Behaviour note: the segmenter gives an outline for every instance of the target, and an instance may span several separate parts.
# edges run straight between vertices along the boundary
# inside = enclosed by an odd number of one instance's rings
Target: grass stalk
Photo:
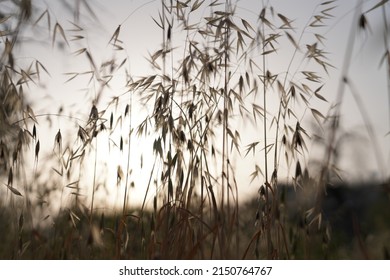
[[[325,154],[324,162],[322,164],[321,171],[319,177],[319,187],[317,191],[316,200],[314,207],[314,219],[317,219],[319,227],[322,219],[322,213],[321,209],[324,196],[326,192],[326,185],[329,180],[329,173],[332,156],[334,153],[336,136],[339,127],[341,106],[343,102],[345,92],[346,80],[351,62],[354,48],[355,34],[355,27],[357,26],[359,10],[361,9],[363,1],[359,1],[353,18],[350,32],[348,38],[344,56],[338,88],[336,98],[336,111],[333,118],[329,134],[329,138],[327,140],[327,146]]]
[[[92,186],[92,192],[90,209],[89,222],[90,226],[92,226],[93,219],[94,215],[94,204],[95,196],[96,184],[97,168],[98,156],[98,152],[97,145],[98,145],[97,141],[97,137],[95,137],[95,146],[94,153],[95,157],[94,160],[93,179]]]
[[[268,77],[269,72],[266,67],[266,56],[264,55],[262,57],[262,64],[263,78],[262,82],[263,88],[263,102],[264,116],[263,121],[264,147],[263,145],[264,153],[264,166],[265,174],[264,172],[265,180],[265,209],[266,225],[265,225],[267,248],[267,258],[272,258],[273,254],[273,244],[271,234],[271,227],[272,219],[270,210],[271,208],[271,197],[269,196],[270,186],[268,179],[268,135],[267,130],[268,132],[267,123],[267,99]],[[262,23],[262,32],[264,37],[262,41],[262,52],[265,53],[266,49],[265,32],[265,25],[266,24]]]
[[[388,108],[390,108],[390,53],[389,40],[390,32],[388,23],[389,23],[387,18],[386,5],[383,5],[382,8],[383,21],[384,29],[384,38],[385,54],[385,58],[387,58],[385,65],[387,74],[387,86],[388,104]],[[389,132],[387,133],[390,133],[390,109],[388,109],[388,118]],[[390,174],[384,174],[388,176],[389,176],[389,180],[388,178],[389,184],[390,182]],[[389,138],[389,144],[390,142],[390,136]],[[390,158],[390,153],[389,156]]]
[[[129,138],[127,158],[126,169],[125,189],[123,205],[122,214],[124,217],[126,213],[128,205],[129,186],[130,166],[131,151],[132,127],[132,112],[133,114],[132,105],[132,94],[130,91],[129,98],[129,104],[128,102],[129,110],[129,128],[128,126],[129,131],[128,136]]]

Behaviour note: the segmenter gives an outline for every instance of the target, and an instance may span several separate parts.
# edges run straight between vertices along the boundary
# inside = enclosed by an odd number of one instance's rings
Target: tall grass
[[[334,113],[325,114],[314,106],[320,102],[329,102],[323,93],[326,79],[332,67],[326,51],[326,39],[323,33],[337,6],[336,1],[327,1],[319,3],[302,28],[295,26],[294,20],[278,11],[268,2],[263,2],[253,16],[244,17],[240,2],[224,1],[161,1],[161,8],[152,19],[161,36],[161,41],[147,59],[152,69],[151,75],[135,76],[132,72],[122,30],[132,13],[106,38],[113,58],[100,61],[90,44],[83,19],[76,17],[69,30],[58,20],[53,26],[50,9],[33,8],[31,1],[26,0],[14,5],[19,14],[2,17],[2,26],[11,28],[9,33],[2,32],[3,46],[1,77],[1,174],[6,180],[7,191],[1,205],[9,229],[6,235],[9,244],[1,253],[2,258],[109,259],[113,258],[172,259],[233,259],[242,258],[273,259],[310,258],[310,247],[321,248],[323,256],[331,239],[330,224],[323,215],[322,204],[333,168],[342,99],[346,86],[354,88],[348,78],[351,51],[346,52]],[[78,63],[83,60],[89,69],[83,72],[66,73],[68,84],[79,80],[86,81],[88,106],[83,108],[84,119],[65,112],[36,114],[25,101],[25,95],[44,79],[50,79],[50,73],[41,61],[34,60],[25,68],[15,63],[16,46],[26,44],[21,35],[24,28],[48,32],[50,47],[67,45],[66,56]],[[324,140],[325,156],[319,174],[311,174],[309,147],[312,135],[307,127],[311,119],[330,136]],[[106,167],[116,172],[117,206],[109,206],[102,196],[110,192],[104,179],[106,170],[100,161],[108,148],[109,153],[119,153],[124,160],[116,163],[108,162]],[[290,184],[303,196],[301,190],[316,191],[307,209],[299,209],[299,220],[291,220],[287,201],[288,189],[281,184]],[[133,158],[141,148],[141,173],[144,178],[144,200],[136,206],[133,197],[136,178]],[[249,183],[259,185],[256,206],[240,205],[242,189]],[[39,128],[46,117],[70,126],[54,128],[54,139],[48,141]],[[384,9],[383,18],[387,27],[386,6],[384,2],[361,14],[356,12],[361,28],[366,28],[366,15],[374,9]],[[118,77],[124,77],[122,93],[107,98]],[[242,180],[236,172],[250,161],[250,180]],[[356,90],[352,91],[369,129],[369,121]],[[93,20],[99,19],[87,1],[80,1]],[[44,143],[53,143],[53,148],[43,156]],[[355,31],[351,30],[348,50],[353,48]],[[388,58],[388,32],[386,32],[385,49]],[[30,171],[30,157],[35,167]],[[60,206],[54,211],[57,201]],[[151,142],[151,146],[141,145]]]

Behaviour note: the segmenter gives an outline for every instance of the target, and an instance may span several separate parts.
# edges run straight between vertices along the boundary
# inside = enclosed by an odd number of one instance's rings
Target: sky
[[[21,50],[21,63],[31,57],[35,57],[44,64],[50,74],[39,87],[32,90],[29,99],[32,103],[36,115],[57,113],[62,106],[63,112],[83,120],[88,120],[91,104],[91,96],[95,95],[96,85],[88,86],[87,82],[88,78],[76,78],[66,83],[73,73],[86,71],[91,68],[82,56],[73,55],[86,46],[90,50],[96,64],[100,64],[116,55],[109,43],[116,29],[121,26],[120,35],[125,51],[125,57],[129,57],[125,65],[134,78],[152,73],[146,59],[147,55],[161,47],[162,35],[152,18],[158,19],[158,12],[161,7],[161,1],[116,1],[94,1],[90,4],[96,16],[96,20],[89,14],[85,5],[81,4],[79,25],[85,28],[81,33],[86,39],[79,42],[68,39],[69,47],[58,32],[55,43],[44,30],[47,24],[43,18],[39,23],[40,32],[34,34],[32,44],[25,44]],[[343,176],[348,181],[360,181],[380,179],[382,172],[388,177],[389,155],[389,114],[386,71],[385,65],[379,66],[384,52],[381,17],[381,10],[371,12],[367,15],[369,29],[356,33],[353,49],[347,49],[348,35],[357,30],[352,22],[358,1],[335,1],[334,18],[330,19],[328,25],[321,30],[326,38],[325,47],[330,61],[334,66],[325,77],[321,93],[329,102],[314,102],[314,106],[325,115],[335,103],[336,95],[341,79],[340,75],[344,59],[348,53],[352,53],[347,76],[354,86],[369,119],[374,135],[369,133],[356,100],[347,87],[341,109],[342,129],[346,136],[341,149],[340,164]],[[140,199],[146,191],[144,187],[148,180],[148,175],[153,165],[153,158],[139,147],[151,147],[153,139],[138,139],[131,137],[135,148],[131,150],[131,163],[136,187],[130,195]],[[304,0],[288,1],[266,1],[278,11],[293,20],[293,26],[297,28],[293,36],[298,36],[299,32],[312,14],[319,1]],[[109,168],[107,174],[99,174],[108,181],[107,185],[116,190],[117,161],[121,161],[126,167],[127,156],[126,149],[121,153],[110,151],[110,143],[99,143],[98,159],[102,168]],[[46,8],[50,11],[52,27],[57,21],[69,35],[79,33],[68,30],[76,28],[69,21],[75,22],[67,9],[57,1],[43,2],[39,0],[42,13]],[[241,191],[244,196],[256,194],[260,182],[249,183],[249,178],[254,169],[247,169],[248,159],[237,158],[237,173],[243,187]],[[52,118],[51,123],[45,123],[47,140],[42,139],[49,152],[59,129],[76,125],[72,119],[62,118]],[[251,22],[255,21],[262,7],[262,1],[248,0],[237,1],[237,13]],[[111,88],[104,93],[106,98],[98,104],[99,109],[105,107],[109,98],[127,92],[124,85],[125,77],[124,73],[112,79]],[[279,61],[272,61],[275,70],[285,68],[291,56],[291,49],[280,47]],[[241,131],[243,147],[260,136],[249,125],[247,131]],[[135,101],[133,110],[138,110],[132,120],[133,129],[142,121],[142,117],[148,109],[141,109]],[[314,159],[306,159],[309,164],[323,157],[316,144],[310,144],[309,153]],[[364,1],[363,12],[372,7],[379,1]],[[112,202],[122,196],[120,192],[107,191],[103,196],[111,192]],[[378,149],[383,165],[378,167],[378,160],[374,155],[374,147]],[[111,135],[116,145],[121,135]],[[173,42],[179,47],[181,42],[177,39]],[[306,116],[306,112],[298,112],[301,117]],[[141,153],[144,168],[140,170],[141,160]],[[174,33],[175,38],[180,38],[180,34]],[[89,164],[88,168],[93,172],[93,166]],[[91,176],[84,176],[88,181]]]

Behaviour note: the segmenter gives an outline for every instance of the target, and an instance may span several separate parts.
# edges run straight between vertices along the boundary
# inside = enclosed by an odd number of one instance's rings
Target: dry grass
[[[132,75],[122,30],[127,18],[106,38],[113,58],[99,62],[90,46],[87,35],[89,31],[77,17],[68,30],[59,19],[54,22],[49,9],[33,8],[31,0],[9,5],[10,12],[1,19],[2,30],[0,137],[0,175],[7,188],[1,201],[1,220],[8,229],[0,231],[6,241],[0,252],[1,258],[20,259],[122,259],[127,258],[160,259],[282,259],[334,257],[345,256],[328,251],[332,245],[331,220],[323,213],[329,178],[338,172],[334,162],[339,131],[340,107],[346,86],[350,87],[369,129],[369,119],[348,76],[350,57],[347,51],[335,107],[327,115],[314,106],[320,102],[329,102],[323,91],[329,70],[333,67],[327,56],[325,37],[322,33],[337,6],[336,1],[320,2],[304,27],[296,27],[292,19],[276,10],[269,4],[262,6],[254,19],[241,17],[239,2],[223,1],[161,1],[161,7],[153,21],[161,32],[162,40],[147,59],[152,69],[153,74],[137,77]],[[23,38],[23,31],[32,29],[47,33],[49,48],[66,47],[70,50],[67,58],[89,66],[86,71],[66,73],[66,83],[86,81],[88,106],[84,106],[84,118],[76,117],[61,107],[57,113],[36,114],[25,99],[27,94],[44,80],[52,78],[44,63],[32,58],[26,66],[18,64],[16,47],[28,44]],[[99,161],[106,152],[107,145],[110,153],[119,153],[125,160],[106,167],[115,169],[117,198],[121,207],[110,209],[102,198],[108,190],[105,179],[107,174]],[[307,127],[309,120],[315,121],[328,138],[323,140],[325,155],[318,174],[310,173],[308,166],[311,160],[308,148],[313,135]],[[257,204],[239,204],[242,182],[237,173],[237,168],[251,161],[251,182],[259,186]],[[142,141],[151,142],[151,148],[141,153],[141,168],[145,183],[145,198],[138,208],[132,200],[135,182],[133,160]],[[291,193],[280,182],[293,186],[297,194],[309,200],[297,211],[287,207],[286,195]],[[359,223],[355,221],[354,234],[364,257],[371,257],[366,240],[361,234]],[[107,97],[117,77],[125,77],[123,94]],[[375,9],[386,9],[385,1],[360,15],[360,27],[366,30],[368,14]],[[48,139],[42,124],[46,119],[64,126],[51,126],[54,138]],[[99,20],[88,1],[80,1],[92,20]],[[348,49],[353,48],[355,31],[351,31]],[[278,58],[284,51],[289,58],[283,65]],[[143,156],[151,158],[144,167]],[[50,150],[42,143],[52,143]],[[255,133],[243,135],[249,129]],[[10,13],[13,7],[19,14]],[[302,190],[311,192],[307,197]]]

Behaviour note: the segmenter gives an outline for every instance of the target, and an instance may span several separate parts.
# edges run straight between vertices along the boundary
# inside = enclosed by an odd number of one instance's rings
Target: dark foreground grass
[[[215,250],[215,239],[212,232],[216,229],[211,220],[205,219],[201,222],[200,217],[193,216],[188,209],[171,209],[171,231],[184,230],[190,231],[197,228],[196,223],[202,223],[205,229],[203,236],[192,233],[193,238],[182,244],[178,245],[174,239],[167,240],[157,232],[164,226],[165,215],[162,210],[155,218],[152,212],[147,211],[141,214],[140,209],[134,209],[124,216],[107,213],[96,214],[92,219],[92,225],[90,225],[90,217],[81,211],[76,212],[65,211],[42,227],[30,229],[24,227],[22,215],[17,219],[9,219],[12,215],[7,208],[2,207],[0,214],[1,229],[0,236],[2,243],[0,254],[0,259],[73,259],[77,260],[92,259],[220,259]],[[278,218],[275,222],[283,229],[283,234],[275,239],[281,243],[282,250],[279,254],[280,259],[390,259],[390,207],[388,201],[389,192],[382,186],[366,184],[350,186],[340,185],[328,188],[323,210],[326,226],[319,228],[306,219],[306,211],[312,198],[310,194],[301,190],[296,191],[290,187],[281,186],[281,206]],[[257,208],[258,200],[252,200],[240,206],[238,237],[231,242],[240,242],[237,251],[231,253],[229,259],[256,259],[256,250],[262,251],[261,258],[266,258],[266,248],[256,248],[256,229],[253,209]],[[152,232],[155,227],[156,232]]]

